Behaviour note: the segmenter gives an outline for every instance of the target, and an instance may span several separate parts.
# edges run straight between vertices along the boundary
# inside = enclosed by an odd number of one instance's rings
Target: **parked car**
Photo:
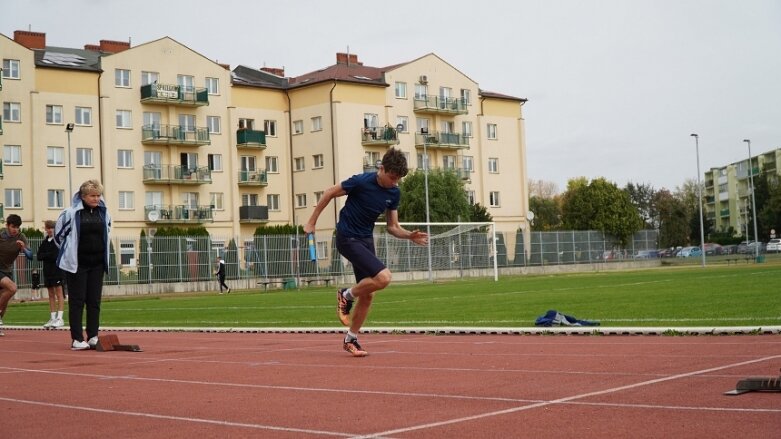
[[[654,250],[641,250],[633,257],[636,259],[654,259],[660,257],[659,252],[660,251]]]
[[[723,249],[721,245],[716,243],[705,243],[703,247],[704,250],[706,255],[710,256],[723,254]]]
[[[749,253],[748,247],[751,242],[752,241],[741,241],[737,246],[737,253],[740,254],[745,254]]]
[[[733,245],[728,245],[722,246],[722,254],[726,255],[735,254],[737,253],[737,245],[731,244]]]
[[[766,250],[769,253],[774,252],[772,253],[777,253],[781,252],[781,239],[775,238],[777,239],[772,239],[767,243]]]
[[[690,247],[685,247],[681,249],[679,253],[678,252],[677,257],[694,257],[701,256],[702,252],[700,248],[696,246],[688,246]]]

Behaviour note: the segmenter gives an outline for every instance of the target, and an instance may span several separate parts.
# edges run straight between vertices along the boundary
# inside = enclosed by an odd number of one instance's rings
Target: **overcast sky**
[[[629,181],[672,190],[697,176],[697,157],[691,132],[700,134],[700,165],[702,172],[748,158],[745,138],[750,138],[753,155],[781,147],[781,0],[499,0],[397,0],[393,2],[301,0],[222,0],[215,2],[187,0],[0,0],[0,32],[12,38],[15,29],[46,32],[48,45],[79,48],[102,39],[130,41],[135,46],[167,35],[209,58],[232,65],[284,67],[288,76],[297,76],[335,63],[335,52],[354,52],[365,65],[384,66],[409,61],[433,51],[475,81],[482,89],[529,99],[524,108],[527,131],[528,170],[530,178],[554,182],[562,192],[571,177],[603,177],[623,187]]]

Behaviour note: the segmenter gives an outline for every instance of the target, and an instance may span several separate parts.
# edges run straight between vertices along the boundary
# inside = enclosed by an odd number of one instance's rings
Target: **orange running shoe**
[[[345,340],[343,344],[343,349],[355,357],[364,357],[368,355],[368,352],[362,349],[356,338],[352,340],[350,341]]]
[[[349,315],[354,301],[345,299],[342,294],[345,289],[337,289],[337,315],[341,322],[345,326],[350,326],[350,317]]]

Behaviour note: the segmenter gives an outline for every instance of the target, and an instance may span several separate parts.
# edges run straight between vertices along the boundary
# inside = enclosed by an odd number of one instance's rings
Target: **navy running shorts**
[[[376,256],[374,241],[372,237],[365,238],[343,237],[337,232],[335,241],[337,250],[343,256],[352,264],[356,280],[358,282],[367,277],[373,277],[386,268],[385,264]]]

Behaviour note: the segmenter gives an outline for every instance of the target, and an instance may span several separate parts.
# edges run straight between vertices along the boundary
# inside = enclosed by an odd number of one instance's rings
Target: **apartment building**
[[[752,224],[753,218],[753,212],[751,206],[751,177],[756,180],[761,172],[768,172],[781,176],[781,147],[722,167],[712,168],[705,173],[704,190],[703,194],[705,207],[704,214],[714,224],[714,230],[725,232],[732,228],[736,235],[746,235],[747,224]],[[753,224],[748,228],[753,231]]]
[[[0,98],[3,103],[2,137],[3,214],[18,213],[31,226],[58,215],[80,183],[89,178],[101,179],[117,236],[129,237],[163,226],[203,225],[216,237],[249,236],[259,224],[301,224],[307,220],[325,188],[360,172],[371,171],[388,147],[400,148],[407,156],[411,169],[446,168],[460,173],[470,201],[486,206],[511,247],[517,229],[527,229],[528,196],[522,99],[480,89],[478,83],[433,53],[388,67],[365,67],[356,54],[338,53],[332,66],[291,78],[282,69],[239,66],[232,70],[167,37],[131,47],[129,43],[105,40],[76,49],[47,46],[45,33],[16,31],[13,39],[0,35],[3,68]],[[320,216],[319,235],[325,237],[334,229],[343,198]]]

